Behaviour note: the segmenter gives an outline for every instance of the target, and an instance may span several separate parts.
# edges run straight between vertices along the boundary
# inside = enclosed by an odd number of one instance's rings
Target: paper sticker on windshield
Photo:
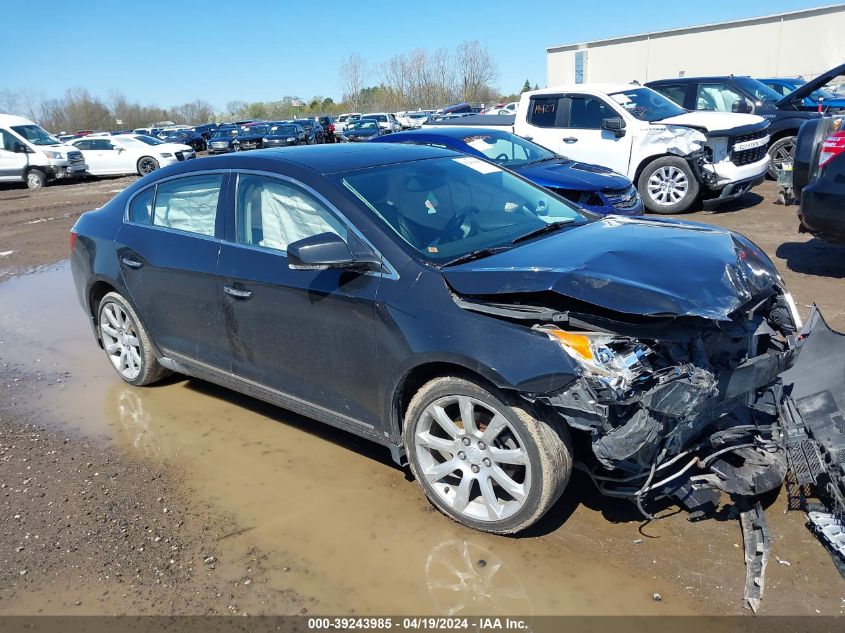
[[[499,172],[502,170],[494,165],[485,162],[479,159],[472,157],[462,157],[453,159],[456,162],[464,165],[482,174],[487,174]]]
[[[617,102],[622,105],[626,104],[631,102],[631,100],[628,96],[623,93],[618,93],[609,95]]]

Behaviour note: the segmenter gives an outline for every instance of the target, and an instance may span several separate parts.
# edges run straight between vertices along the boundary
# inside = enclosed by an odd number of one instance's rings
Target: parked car
[[[380,127],[377,120],[366,118],[362,118],[347,125],[343,135],[343,140],[349,142],[359,142],[382,138],[388,133]]]
[[[819,88],[795,103],[802,109],[813,111],[818,111],[821,105],[823,112],[836,111],[845,108],[845,95],[838,95],[823,88]],[[793,78],[760,78],[759,81],[780,95],[787,96],[807,83],[805,79]]]
[[[23,182],[31,189],[39,189],[45,186],[49,180],[71,179],[84,174],[88,168],[83,156],[77,149],[59,140],[32,121],[20,116],[0,113],[0,182]]]
[[[571,159],[605,166],[624,175],[636,184],[646,209],[656,213],[671,214],[686,211],[700,198],[709,207],[737,198],[762,181],[768,169],[768,122],[759,116],[711,112],[688,112],[650,88],[629,84],[572,84],[523,93],[515,117],[504,115],[477,115],[451,121],[428,122],[426,128],[453,125],[506,129]]]
[[[399,131],[401,127],[392,113],[380,112],[375,113],[368,113],[360,115],[362,119],[367,119],[376,120],[381,128],[388,133]]]
[[[322,126],[313,119],[296,119],[292,122],[301,126],[306,131],[306,144],[318,144],[324,142],[324,134]]]
[[[193,131],[197,132],[203,136],[207,141],[211,138],[218,127],[217,123],[207,123],[209,124],[198,125],[191,128]]]
[[[342,135],[346,125],[351,122],[360,118],[362,114],[358,113],[343,113],[338,116],[335,120],[335,133],[338,135]]]
[[[263,138],[263,145],[265,148],[274,147],[280,147],[300,145],[306,144],[306,135],[304,129],[296,123],[268,123],[268,129]]]
[[[322,126],[324,142],[328,143],[332,143],[336,142],[336,130],[334,118],[329,115],[321,115],[315,117],[315,121]]]
[[[646,511],[655,497],[670,496],[692,509],[716,504],[724,491],[745,507],[781,485],[788,467],[787,443],[802,440],[801,451],[790,453],[800,477],[802,454],[812,453],[821,488],[845,482],[844,457],[832,428],[844,412],[845,341],[813,310],[805,327],[771,260],[747,238],[718,227],[660,218],[595,217],[517,175],[477,158],[433,147],[371,144],[248,152],[172,165],[129,186],[100,208],[81,215],[71,232],[71,268],[78,298],[109,363],[129,386],[149,386],[173,371],[223,385],[387,446],[397,464],[407,464],[434,506],[456,521],[490,533],[515,533],[537,522],[566,491],[574,460],[598,483],[599,492],[627,498]],[[291,467],[307,467],[293,452]]]
[[[765,117],[771,124],[769,129],[770,141],[768,152],[771,158],[769,176],[775,178],[784,161],[791,161],[798,130],[805,121],[820,117],[817,111],[808,111],[804,106],[804,99],[835,77],[845,72],[844,64],[802,85],[796,90],[784,96],[757,80],[746,76],[684,77],[650,82],[646,84],[685,108],[691,110],[709,110],[726,112],[752,113]]]
[[[429,121],[433,113],[432,111],[417,111],[415,112],[410,112],[406,114],[409,124],[409,129],[416,129],[420,128],[428,121]]]
[[[797,136],[793,182],[795,195],[800,199],[799,217],[799,231],[809,233],[826,241],[845,245],[845,119],[841,115],[808,121],[801,127]]]
[[[164,166],[195,158],[195,151],[189,145],[164,141],[148,136],[135,134],[100,137],[88,137],[76,140],[72,143],[83,155],[88,166],[88,171],[93,175],[112,175],[136,173],[143,176]]]
[[[179,129],[175,130],[164,131],[157,137],[168,143],[175,143],[189,146],[196,152],[204,151],[207,147],[207,142],[204,136],[200,133],[190,129]]]
[[[234,142],[240,132],[240,126],[219,126],[207,145],[209,154],[227,153],[235,150]]]
[[[241,126],[238,135],[232,140],[232,151],[243,151],[264,148],[263,139],[270,130],[270,126],[265,123],[252,123]]]
[[[516,102],[510,102],[500,107],[490,108],[485,114],[508,115],[514,115],[516,111],[519,101]]]
[[[537,144],[505,131],[455,127],[401,132],[374,139],[379,142],[406,143],[443,147],[489,160],[522,176],[538,185],[546,188],[589,211],[601,214],[642,215],[644,209],[641,198],[636,189],[628,178],[605,167],[575,161],[557,154]]]

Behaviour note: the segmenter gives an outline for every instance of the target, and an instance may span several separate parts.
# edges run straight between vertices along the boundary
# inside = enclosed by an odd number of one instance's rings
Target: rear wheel
[[[797,140],[797,136],[789,136],[779,139],[771,144],[768,151],[771,160],[768,172],[769,177],[773,179],[777,179],[777,171],[782,168],[784,162],[793,160],[794,153]]]
[[[558,419],[541,419],[520,405],[507,403],[504,397],[470,381],[454,377],[442,377],[425,384],[412,399],[405,418],[404,441],[411,469],[430,500],[439,510],[457,522],[482,531],[503,534],[515,533],[530,526],[544,515],[565,489],[572,470],[571,443],[566,425]]]
[[[145,156],[140,159],[137,164],[137,168],[139,175],[144,176],[151,173],[159,168],[159,164],[157,160],[149,156]]]
[[[29,189],[39,189],[44,187],[46,183],[46,177],[44,173],[37,169],[30,169],[26,175],[26,184]]]
[[[115,292],[108,292],[100,302],[98,312],[98,330],[106,354],[115,370],[125,382],[138,386],[152,384],[167,375],[169,371],[160,365],[153,351],[149,337],[133,308],[123,296]]]
[[[678,157],[664,156],[653,161],[647,165],[640,175],[637,185],[641,196],[646,207],[649,211],[660,214],[673,214],[685,211],[692,205],[699,193],[699,184],[686,160]]]

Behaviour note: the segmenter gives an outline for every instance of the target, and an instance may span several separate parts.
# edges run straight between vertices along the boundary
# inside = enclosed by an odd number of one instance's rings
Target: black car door
[[[224,219],[218,212],[219,203],[225,198],[229,176],[226,171],[209,171],[166,179],[139,191],[130,202],[127,217],[115,239],[123,278],[131,299],[152,339],[165,354],[177,360],[187,358],[226,371],[231,370],[231,354],[221,312],[220,296],[216,276]]]
[[[304,185],[290,179],[263,174],[240,173],[237,177],[234,218],[231,239],[223,244],[218,269],[223,290],[224,313],[232,343],[234,372],[247,389],[260,390],[258,395],[303,412],[302,404],[316,405],[322,417],[340,425],[367,431],[379,424],[374,335],[375,302],[381,273],[360,273],[340,269],[296,270],[289,268],[286,252],[287,245],[302,238],[331,231],[348,240],[353,230],[323,197]]]

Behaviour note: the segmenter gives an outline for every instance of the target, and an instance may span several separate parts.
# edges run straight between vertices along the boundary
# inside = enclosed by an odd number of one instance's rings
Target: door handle
[[[578,138],[574,137],[565,137],[562,139],[564,143],[570,144],[574,143],[578,141]]]
[[[246,300],[252,298],[253,292],[244,288],[239,288],[232,286],[228,285],[224,285],[224,292],[229,295],[237,299],[242,300]]]
[[[120,261],[126,266],[133,269],[138,269],[142,268],[143,264],[142,263],[127,256],[122,256]]]

